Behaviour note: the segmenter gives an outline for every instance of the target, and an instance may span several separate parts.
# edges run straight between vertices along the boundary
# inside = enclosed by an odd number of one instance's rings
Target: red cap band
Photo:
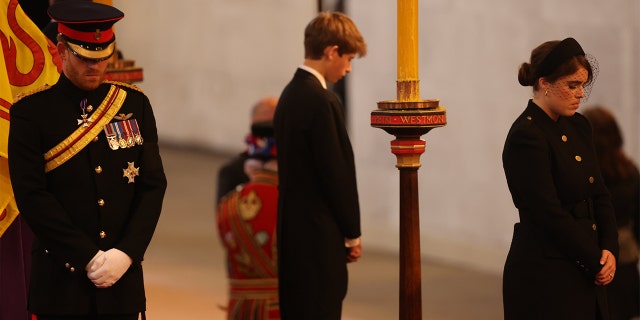
[[[71,28],[67,26],[63,23],[58,23],[58,31],[71,39],[84,42],[91,43],[108,43],[114,36],[113,27],[106,30],[101,30],[97,29],[94,31],[89,32],[79,31]]]

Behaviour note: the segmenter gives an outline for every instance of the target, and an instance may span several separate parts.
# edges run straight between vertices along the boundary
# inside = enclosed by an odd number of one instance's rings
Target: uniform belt
[[[230,297],[238,299],[262,299],[277,298],[278,294],[278,278],[262,278],[260,279],[229,279],[230,291]]]
[[[563,206],[564,209],[570,212],[573,217],[578,218],[589,218],[593,219],[595,210],[594,209],[594,204],[592,198],[587,198],[576,203],[572,205],[567,205]],[[525,214],[521,211],[519,215],[520,217],[520,222],[526,224],[530,224],[532,223],[531,219],[527,219],[531,214]]]
[[[588,218],[586,217],[593,218],[594,216],[594,208],[593,201],[590,197],[586,199],[581,201],[574,205],[570,210],[573,216],[577,218]]]

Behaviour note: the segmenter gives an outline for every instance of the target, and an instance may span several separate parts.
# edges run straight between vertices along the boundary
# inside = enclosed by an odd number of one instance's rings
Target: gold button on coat
[[[590,176],[589,179],[589,183],[593,184],[595,182],[595,178],[592,176]]]
[[[95,168],[95,172],[99,174],[102,173],[102,170],[101,166],[98,166]]]
[[[581,156],[577,155],[576,157],[575,155],[575,160],[579,162],[583,161],[582,160]]]
[[[103,199],[99,199],[98,201],[98,205],[100,206],[104,206],[105,202]]]
[[[532,117],[531,116],[527,116],[526,119],[528,120],[532,120]]]
[[[75,272],[75,268],[73,267],[71,267],[70,270],[70,272]]]
[[[563,142],[567,142],[568,139],[566,135],[562,135],[562,137],[561,138]]]
[[[69,263],[65,263],[65,268],[70,268],[70,264]]]
[[[592,228],[595,232],[597,229],[597,227],[595,223],[593,225],[592,223]]]
[[[99,140],[99,136],[97,136],[93,138],[93,142],[97,142]]]
[[[105,231],[101,231],[99,235],[101,239],[107,238],[106,237],[106,233]]]

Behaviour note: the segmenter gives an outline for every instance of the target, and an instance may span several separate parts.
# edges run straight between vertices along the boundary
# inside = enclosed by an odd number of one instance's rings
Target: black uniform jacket
[[[607,310],[603,287],[594,286],[594,278],[601,268],[600,261],[602,250],[607,249],[617,256],[618,249],[616,224],[609,194],[603,182],[593,147],[591,127],[587,119],[578,113],[571,117],[560,117],[556,123],[548,115],[530,100],[526,109],[513,124],[507,137],[502,156],[504,169],[513,201],[519,212],[520,222],[515,225],[513,238],[505,266],[503,287],[505,319],[595,319],[596,302],[601,310]]]
[[[344,238],[357,238],[361,235],[359,205],[353,152],[345,126],[342,105],[334,94],[323,88],[319,80],[309,72],[299,69],[281,94],[274,118],[274,128],[277,145],[279,181],[278,254],[281,313],[284,319],[329,319],[328,316],[338,314],[347,289],[347,271]]]
[[[128,93],[119,113],[136,119],[144,141],[142,145],[111,150],[103,131],[81,151],[62,165],[46,173],[43,154],[62,141],[78,128],[78,120],[81,116],[80,100],[87,98],[88,104],[96,108],[100,105],[112,84],[104,83],[96,90],[89,92],[78,89],[63,74],[55,86],[25,97],[15,103],[10,110],[9,163],[11,180],[19,210],[36,236],[32,253],[33,260],[29,297],[29,310],[37,314],[89,314],[94,307],[100,313],[135,313],[145,310],[145,298],[141,263],[158,221],[166,186],[166,180],[159,152],[155,120],[148,98],[143,93],[123,84],[120,88]],[[106,251],[116,247],[134,260],[129,269],[116,284],[109,288],[97,290],[87,277],[85,267],[99,250]],[[124,173],[131,163],[140,171],[131,184]]]

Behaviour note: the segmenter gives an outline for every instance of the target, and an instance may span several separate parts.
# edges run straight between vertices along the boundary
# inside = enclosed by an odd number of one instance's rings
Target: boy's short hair
[[[328,46],[337,45],[339,55],[354,53],[361,57],[366,56],[367,46],[361,34],[353,21],[343,13],[326,11],[322,12],[307,25],[305,29],[304,45],[305,47],[305,58],[318,59],[322,57],[324,49]]]

